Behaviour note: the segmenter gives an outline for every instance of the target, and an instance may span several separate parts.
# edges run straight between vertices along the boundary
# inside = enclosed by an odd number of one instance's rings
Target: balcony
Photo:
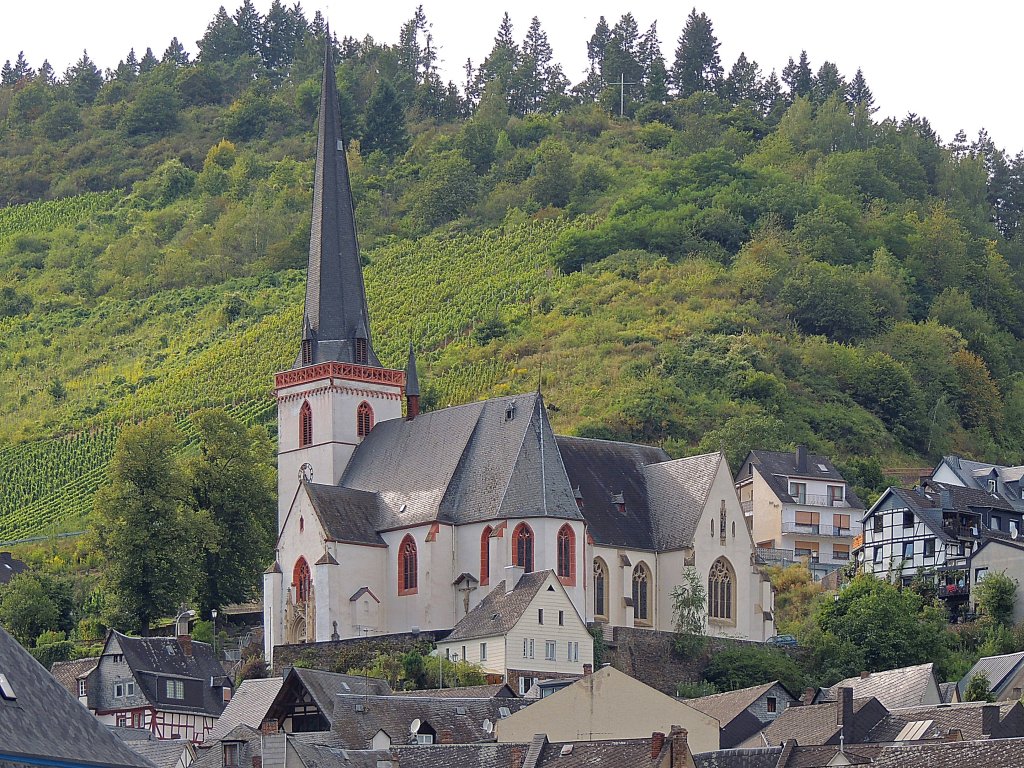
[[[961,598],[969,596],[969,586],[959,586],[954,584],[940,585],[937,588],[937,597],[941,599],[946,599]]]
[[[792,522],[783,522],[781,530],[785,533],[792,533],[819,535],[823,526],[817,524],[803,524]],[[828,525],[823,527],[830,528]]]
[[[752,500],[745,501],[740,502],[741,511],[746,515],[751,514],[752,512]]]
[[[851,505],[844,499],[835,498],[827,495],[817,494],[805,494],[792,495],[795,504],[808,506],[831,507],[838,507],[849,508]]]

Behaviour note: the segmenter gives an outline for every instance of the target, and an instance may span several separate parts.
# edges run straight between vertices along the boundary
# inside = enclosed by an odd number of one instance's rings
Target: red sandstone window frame
[[[493,531],[492,527],[488,525],[482,530],[480,545],[480,573],[479,582],[481,586],[487,586],[489,583],[489,540]]]
[[[300,557],[296,562],[293,571],[293,580],[292,585],[295,590],[295,600],[296,604],[303,604],[307,602],[311,594],[312,588],[312,576],[310,567],[304,557]]]
[[[368,435],[372,429],[374,424],[374,413],[372,408],[368,402],[362,401],[357,408],[357,433],[359,437],[364,437]]]
[[[304,401],[300,409],[299,416],[299,447],[306,447],[312,445],[313,441],[313,416],[312,409],[308,401]]]
[[[576,586],[576,565],[575,534],[570,524],[565,524],[559,529],[556,542],[557,562],[557,575],[561,583],[566,586]]]
[[[418,555],[416,543],[412,536],[407,534],[400,543],[398,562],[398,596],[417,594],[418,590]]]
[[[533,530],[527,523],[522,522],[514,529],[512,537],[512,562],[514,566],[523,567],[525,573],[531,573],[534,569],[534,545],[535,539]]]

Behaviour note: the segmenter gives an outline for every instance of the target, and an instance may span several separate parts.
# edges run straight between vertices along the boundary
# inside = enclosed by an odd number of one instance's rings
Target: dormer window
[[[166,682],[166,695],[168,699],[180,700],[184,700],[184,681],[175,679],[168,679]]]
[[[223,745],[223,764],[224,768],[237,768],[239,765],[239,759],[240,745],[235,742],[225,742]]]
[[[988,480],[988,492],[994,494],[997,492],[997,481],[994,477]]]

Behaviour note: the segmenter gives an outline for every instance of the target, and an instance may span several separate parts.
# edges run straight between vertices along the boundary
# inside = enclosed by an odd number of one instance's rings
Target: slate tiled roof
[[[688,699],[685,703],[714,718],[724,727],[777,684],[777,680],[762,685],[710,695],[693,699]]]
[[[231,700],[216,722],[208,739],[217,740],[241,724],[256,728],[260,726],[283,683],[283,676],[263,679],[251,679],[242,681],[234,691]]]
[[[998,694],[1002,692],[1005,682],[1014,676],[1024,663],[1024,651],[996,656],[982,657],[957,684],[959,692],[962,699],[970,681],[976,674],[983,673],[987,675],[990,690]]]
[[[392,751],[398,758],[397,765],[403,768],[508,768],[513,765],[512,758],[514,752],[524,756],[528,745],[509,743],[485,743],[487,744],[415,746],[392,747]]]
[[[449,732],[454,744],[469,744],[494,740],[493,728],[489,733],[483,724],[487,719],[493,724],[502,718],[501,709],[506,707],[512,714],[533,703],[524,699],[462,699],[398,696],[377,696],[337,695],[331,719],[333,733],[340,737],[342,745],[350,749],[369,749],[374,735],[383,730],[394,744],[407,744],[410,740],[410,724],[417,719],[433,728],[441,739],[443,732]]]
[[[196,761],[191,764],[191,768],[224,768],[223,753],[223,741],[239,742],[238,766],[252,766],[254,757],[263,758],[265,749],[269,752],[282,746],[286,737],[283,733],[272,736],[265,737],[259,730],[246,725],[238,725],[223,736],[221,741],[217,742],[207,739]],[[277,768],[274,762],[263,759],[264,768]]]
[[[168,637],[134,637],[112,630],[126,662],[130,667],[142,693],[151,704],[158,705],[161,710],[204,714],[218,718],[225,708],[222,689],[210,686],[210,678],[223,678],[228,681],[223,668],[216,658],[210,644],[192,641],[192,653],[187,657],[177,639]],[[201,696],[189,699],[189,690],[182,702],[168,701],[166,697],[158,695],[158,686],[167,676],[194,679],[201,682]]]
[[[436,521],[458,524],[498,518],[546,516],[576,520],[582,519],[571,490],[539,394],[533,393],[487,400],[424,413],[411,420],[395,419],[379,422],[355,450],[340,485],[377,494],[381,503],[375,527],[377,531]]]
[[[567,745],[563,743],[545,743],[540,751],[537,768],[647,768],[658,765],[660,761],[652,760],[651,753],[651,738],[643,739],[604,740],[570,742],[571,750],[566,754],[561,754]],[[662,750],[668,749],[668,740]]]
[[[334,708],[334,697],[339,694],[353,694],[384,695],[392,693],[390,686],[385,680],[305,668],[295,667],[289,673],[310,695],[323,714],[329,718]],[[284,692],[284,684],[275,700],[279,700]]]
[[[938,684],[940,702],[945,703],[952,703],[954,698],[954,693],[957,692],[957,682],[942,682]]]
[[[926,697],[936,686],[933,663],[928,663],[891,670],[870,673],[865,677],[859,676],[846,679],[823,691],[823,699],[833,701],[837,700],[839,688],[853,688],[855,698],[875,697],[888,709],[917,706],[927,704]]]
[[[380,517],[380,506],[377,494],[343,487],[319,484],[303,481],[303,485],[328,539],[333,541],[383,546],[385,542],[376,530],[376,526]]]
[[[711,453],[664,462],[645,467],[645,474],[650,491],[652,511],[652,526],[656,548],[660,550],[673,550],[692,544],[696,529],[706,505],[715,477],[725,457],[720,453]]]
[[[895,709],[867,733],[866,740],[873,742],[894,742],[905,726],[913,722],[932,721],[932,725],[915,737],[914,741],[941,738],[951,731],[959,731],[965,740],[975,740],[985,738],[999,738],[1024,737],[1024,706],[1018,700],[988,705],[999,707],[999,723],[992,734],[984,734],[982,715],[985,702],[969,702],[953,704]]]
[[[65,761],[72,764],[93,763],[114,768],[151,768],[150,764],[120,741],[4,630],[0,627],[0,669],[10,683],[17,698],[13,701],[0,698],[0,747],[5,753],[47,760]]]
[[[743,746],[764,746],[767,739],[767,746],[777,746],[793,738],[802,745],[823,745],[838,742],[841,729],[838,723],[838,702],[826,702],[821,704],[789,707],[759,734],[748,739]],[[846,738],[847,743],[855,743],[863,740],[867,733],[888,714],[886,708],[875,698],[854,698],[854,722],[851,735]]]
[[[504,581],[499,582],[477,606],[458,622],[449,635],[445,638],[445,642],[466,640],[507,634],[524,614],[552,571],[546,570],[523,575],[511,592],[506,593]]]
[[[1024,739],[1010,739],[903,745],[886,747],[879,752],[872,764],[872,768],[1018,768],[1024,764]]]
[[[660,448],[620,442],[564,436],[558,436],[556,440],[571,486],[579,490],[582,498],[583,515],[587,522],[589,532],[597,544],[651,550],[655,548],[651,509],[644,469],[648,465],[668,461],[670,457]],[[621,512],[616,498],[620,493],[625,509]]]
[[[795,477],[840,482],[846,482],[827,456],[808,454],[805,468],[798,470],[795,452],[787,452],[755,450],[749,454],[739,470],[737,481],[746,476],[746,468],[748,464],[754,464],[778,498],[786,502],[796,502],[789,494],[788,477]],[[846,499],[851,508],[864,510],[864,505],[848,484],[846,490]]]
[[[520,698],[512,688],[506,683],[499,684],[468,686],[449,688],[401,691],[396,691],[394,695],[420,697],[445,698]]]
[[[98,662],[98,657],[89,657],[75,660],[55,662],[51,667],[50,672],[54,677],[73,697],[78,698],[78,678],[87,674],[95,668]]]
[[[391,753],[387,751],[379,751],[367,750],[356,751],[316,744],[305,744],[295,739],[291,745],[294,753],[299,759],[303,768],[379,768],[380,761],[386,763],[391,760]]]
[[[784,764],[784,768],[823,768],[835,760],[840,750],[839,746],[799,746],[795,745],[789,754]],[[853,746],[842,746],[843,756],[839,765],[871,765],[873,759],[883,750],[879,746],[858,744]]]
[[[783,749],[780,745],[773,747],[721,750],[694,754],[693,756],[696,768],[776,768],[778,761]]]
[[[132,750],[152,763],[157,768],[176,768],[179,764],[183,754],[187,751],[191,753],[193,749],[190,742],[184,739],[171,739],[167,740],[154,740],[125,742]]]
[[[27,570],[28,566],[22,561],[13,557],[9,551],[4,551],[0,553],[0,584],[7,584],[14,576]]]

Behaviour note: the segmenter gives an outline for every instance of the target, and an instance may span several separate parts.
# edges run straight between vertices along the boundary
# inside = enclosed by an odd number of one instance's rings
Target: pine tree
[[[773,69],[769,76],[764,81],[761,87],[758,102],[761,114],[772,124],[777,123],[781,118],[787,105],[787,101],[782,91],[782,85],[775,71]]]
[[[542,28],[538,17],[534,15],[522,45],[522,52],[516,78],[521,94],[521,101],[525,112],[536,112],[542,107],[549,92],[549,83],[551,75],[553,52],[546,34]]]
[[[224,6],[220,6],[219,10],[208,26],[202,39],[197,42],[199,50],[198,60],[206,63],[221,62],[228,62],[238,57],[242,53],[243,49],[237,25],[225,10]]]
[[[4,62],[2,69],[0,69],[0,86],[13,86],[16,82],[13,73],[13,68],[9,59]]]
[[[19,51],[15,64],[13,66],[13,75],[15,83],[19,82],[24,79],[30,79],[34,77],[35,73],[26,60],[23,51]]]
[[[169,62],[179,67],[185,67],[189,62],[189,55],[179,41],[177,37],[173,37],[167,48],[164,52],[161,60],[164,64]]]
[[[260,53],[265,67],[278,78],[283,78],[292,62],[301,39],[299,31],[296,27],[296,19],[280,0],[273,0],[259,32]]]
[[[665,60],[662,54],[657,34],[656,22],[653,22],[649,28],[640,39],[639,48],[639,59],[642,71],[643,93],[643,100],[647,102],[664,103],[668,98],[668,75]]]
[[[703,13],[697,14],[695,7],[688,17],[679,39],[672,71],[672,78],[678,95],[683,98],[698,92],[716,92],[721,84],[723,70],[718,51],[720,44],[714,34],[711,20]]]
[[[232,18],[237,29],[238,49],[239,55],[259,56],[262,48],[263,22],[261,17],[254,5],[253,0],[243,0],[242,4],[236,11]]]
[[[814,79],[811,92],[812,103],[822,104],[831,96],[835,94],[845,98],[848,86],[845,80],[834,63],[825,60]]]
[[[611,30],[604,54],[604,64],[602,68],[603,90],[607,95],[614,91],[616,112],[622,107],[631,114],[634,95],[642,92],[642,78],[643,70],[640,60],[640,37],[638,25],[631,13],[625,13]]]
[[[409,139],[406,129],[404,111],[397,93],[389,81],[382,79],[378,83],[367,103],[363,121],[364,128],[361,147],[365,152],[381,151],[391,159],[405,152],[409,144]]]
[[[791,57],[782,73],[782,80],[789,90],[789,97],[791,101],[798,96],[810,96],[813,85],[813,76],[808,57],[806,51],[801,51],[799,63],[795,63]]]
[[[513,37],[513,26],[509,15],[506,11],[496,34],[491,52],[484,60],[477,74],[477,84],[475,90],[482,91],[485,85],[493,81],[498,81],[508,103],[518,102],[517,85],[515,77],[520,61],[520,50]]]
[[[756,61],[748,60],[744,52],[741,52],[724,83],[723,90],[724,97],[734,104],[738,104],[744,101],[758,103],[762,97],[764,83],[759,66]]]
[[[862,104],[871,113],[878,111],[874,104],[874,99],[872,91],[867,84],[861,68],[858,68],[854,77],[847,88],[846,95],[848,102],[852,105]]]
[[[52,86],[55,82],[55,73],[52,66],[47,60],[44,60],[38,71],[36,76],[38,81]]]
[[[76,104],[81,105],[91,104],[95,99],[103,83],[103,77],[100,71],[88,56],[87,52],[83,50],[83,56],[65,73],[64,80]]]
[[[159,63],[151,48],[147,47],[143,57],[140,59],[138,67],[140,74],[145,74],[151,72]]]

